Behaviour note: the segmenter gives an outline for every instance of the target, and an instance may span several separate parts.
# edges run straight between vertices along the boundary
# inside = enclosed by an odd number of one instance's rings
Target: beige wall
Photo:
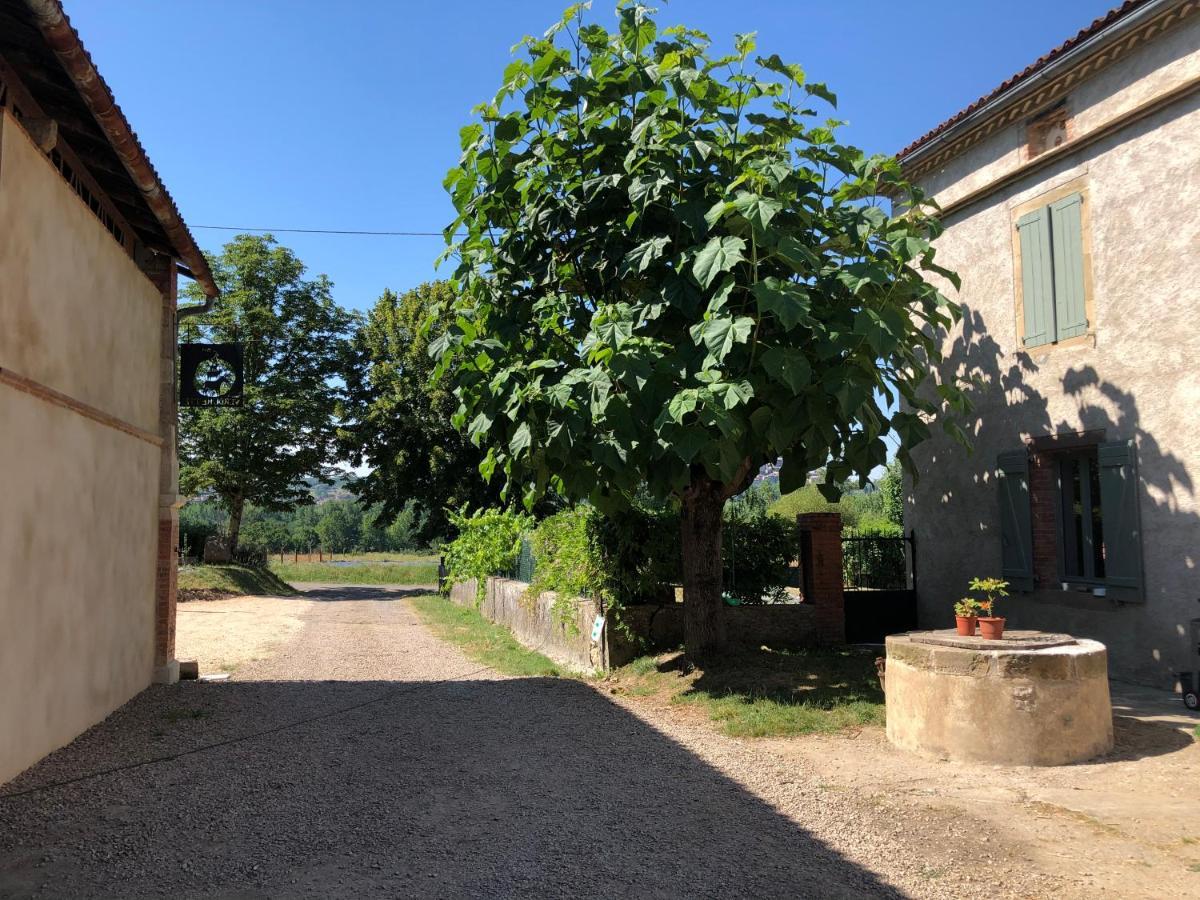
[[[0,134],[0,365],[151,432],[159,431],[158,370],[162,296],[7,113],[3,113]]]
[[[910,499],[909,522],[917,530],[922,623],[945,627],[971,575],[999,574],[998,500],[993,472],[997,455],[1039,435],[1103,428],[1108,440],[1135,439],[1138,448],[1145,604],[1118,606],[1110,600],[1043,588],[1005,604],[1015,626],[1062,630],[1108,643],[1113,675],[1168,687],[1176,670],[1200,669],[1200,660],[1188,640],[1189,622],[1200,615],[1200,331],[1200,94],[1193,93],[1007,187],[951,212],[939,246],[939,262],[960,272],[965,320],[945,340],[949,361],[943,373],[983,378],[968,425],[976,447],[972,456],[943,438],[929,442],[915,456],[923,476]],[[1085,180],[1090,208],[1094,318],[1091,339],[1080,345],[1022,351],[1018,341],[1012,236],[1014,208],[1074,179]],[[1200,72],[1200,22],[1179,28],[1079,86],[1069,102],[1088,130]],[[1014,135],[1000,133],[929,182],[945,203],[982,182],[968,170],[986,160],[1012,160]]]
[[[155,567],[160,449],[155,444],[0,380],[0,735],[0,783],[97,722],[151,682],[154,661]],[[135,428],[158,432],[161,295],[7,115],[0,119],[0,367],[80,401]]]

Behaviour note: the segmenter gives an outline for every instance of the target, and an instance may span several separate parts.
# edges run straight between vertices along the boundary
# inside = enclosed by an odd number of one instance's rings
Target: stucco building
[[[210,271],[133,132],[55,0],[0,0],[0,784],[73,738],[154,681],[177,678],[174,649],[176,509],[175,408],[176,279],[180,270],[199,281],[211,297],[217,293]]]
[[[1013,626],[1068,632],[1107,643],[1112,676],[1170,687],[1177,671],[1200,669],[1195,625],[1200,613],[1200,334],[1195,320],[1200,298],[1200,2],[1196,0],[1133,0],[1114,10],[900,153],[905,172],[941,204],[946,231],[936,242],[940,262],[962,275],[963,322],[945,335],[941,378],[978,378],[967,426],[975,449],[971,455],[944,436],[923,445],[914,456],[922,476],[909,494],[907,514],[919,542],[921,623],[945,628],[970,576],[1004,575],[1015,587],[1001,611]]]

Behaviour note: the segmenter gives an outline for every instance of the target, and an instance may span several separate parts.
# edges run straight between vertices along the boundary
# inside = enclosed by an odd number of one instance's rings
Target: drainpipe
[[[211,312],[218,294],[206,295],[203,303],[190,306],[176,308],[176,325],[181,320],[193,316],[206,314]],[[177,272],[193,280],[198,280],[191,269],[180,263],[176,263]],[[178,336],[176,332],[176,343],[178,343]]]

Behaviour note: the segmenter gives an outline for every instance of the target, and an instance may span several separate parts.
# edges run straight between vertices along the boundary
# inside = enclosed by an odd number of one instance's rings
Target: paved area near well
[[[692,753],[586,685],[570,680],[500,678],[431,636],[400,593],[356,588],[342,594],[323,590],[302,600],[304,625],[269,658],[245,664],[229,682],[151,688],[101,725],[0,791],[0,896],[90,897],[469,896],[542,897],[886,896],[896,892]]]

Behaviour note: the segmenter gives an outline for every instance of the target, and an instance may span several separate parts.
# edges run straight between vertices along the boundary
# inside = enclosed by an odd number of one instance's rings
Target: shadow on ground
[[[429,595],[437,592],[435,586],[387,585],[346,585],[307,583],[297,583],[293,586],[300,590],[299,599],[334,602],[339,601],[391,601],[409,597]]]
[[[824,709],[853,702],[884,703],[884,698],[875,665],[876,653],[847,648],[843,650],[776,650],[763,648],[737,652],[704,667],[690,685],[686,694],[704,693],[714,697],[731,696],[749,700],[764,698],[783,703],[803,703]],[[662,661],[657,668],[663,672],[675,671],[685,675],[693,671],[684,656],[680,654]]]
[[[150,688],[99,726],[0,790],[0,896],[137,897],[165,892],[177,897],[383,896],[786,897],[899,896],[898,892],[825,845],[676,743],[584,685],[566,679],[530,679],[427,682],[242,682]],[[60,786],[51,785],[95,771],[172,755],[167,759]]]

